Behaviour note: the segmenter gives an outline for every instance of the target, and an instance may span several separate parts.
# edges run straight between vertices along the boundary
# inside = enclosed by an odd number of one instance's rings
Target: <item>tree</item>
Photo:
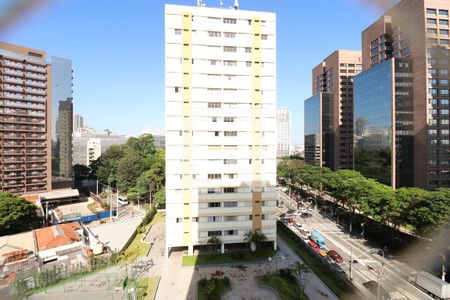
[[[208,239],[207,244],[213,246],[214,254],[215,255],[217,254],[217,250],[218,246],[222,244],[222,240],[218,237],[216,236],[212,236],[212,237]]]
[[[31,203],[22,198],[9,193],[0,193],[0,236],[13,234],[27,231],[40,227],[41,220],[37,214],[37,207]]]
[[[77,164],[73,166],[74,178],[75,181],[83,181],[89,179],[91,172],[90,168],[84,165]]]
[[[122,157],[117,165],[117,172],[116,176],[117,180],[117,186],[121,191],[126,192],[136,184],[136,181],[143,171],[142,158],[137,155],[134,151],[126,151],[125,155]]]
[[[125,147],[124,145],[113,145],[104,152],[99,159],[98,166],[97,170],[95,175],[101,183],[106,183],[115,187],[117,182],[117,173],[118,167],[120,160],[124,157]]]
[[[153,196],[152,203],[157,207],[161,207],[159,206],[165,205],[166,201],[165,194],[165,189],[160,189],[162,190],[158,190]]]
[[[244,236],[244,241],[248,243],[249,243],[250,247],[252,252],[256,252],[260,247],[260,246],[263,242],[267,241],[267,238],[264,233],[260,233],[259,231],[254,231],[256,232],[248,231]]]
[[[309,268],[305,263],[301,263],[298,261],[297,260],[294,266],[294,273],[297,275],[300,285],[304,291],[305,286],[306,285],[302,284],[302,280],[303,274],[307,274],[309,272]]]

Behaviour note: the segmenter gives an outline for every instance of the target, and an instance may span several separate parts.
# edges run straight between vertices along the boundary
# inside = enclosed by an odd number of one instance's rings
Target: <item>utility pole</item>
[[[351,257],[350,264],[349,277],[351,281],[353,280],[352,276],[352,272],[353,258],[353,247],[351,247]]]
[[[110,224],[112,221],[112,198],[110,194],[111,193],[108,193],[108,197],[110,206]]]
[[[96,183],[96,194],[98,197],[99,189],[99,182],[97,178]]]
[[[117,191],[116,198],[116,204],[117,208],[116,215],[117,219],[119,216],[119,190],[117,187],[116,193]]]

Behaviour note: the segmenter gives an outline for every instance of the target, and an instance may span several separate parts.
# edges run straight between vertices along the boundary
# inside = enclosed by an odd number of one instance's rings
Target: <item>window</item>
[[[224,164],[237,164],[237,159],[224,159]]]
[[[224,221],[226,222],[237,221],[238,219],[238,217],[236,216],[224,216]]]
[[[432,98],[434,99],[429,99],[429,104],[433,105],[437,105],[438,103],[438,99],[436,99]]]
[[[175,93],[179,93],[179,87],[175,87]]]
[[[427,41],[428,39],[428,43],[433,44],[437,44],[438,40],[437,38],[428,38]]]
[[[437,24],[437,20],[433,18],[427,18],[427,24],[437,25],[435,24]]]
[[[440,105],[449,105],[449,99],[440,99],[439,102]],[[443,79],[441,80],[446,80],[447,82],[448,85],[448,81],[447,79]]]
[[[220,216],[210,216],[212,217],[208,217],[208,222],[220,222],[222,221],[222,217]]]
[[[226,188],[223,189],[224,193],[237,193],[237,188],[228,188],[230,187]]]
[[[213,31],[208,31],[208,36],[211,37],[221,37],[221,32]]]
[[[261,37],[262,40],[267,40],[268,39],[268,35],[266,34],[262,34]]]
[[[447,119],[441,119],[440,122],[441,125],[449,125],[450,123],[450,121]]]
[[[229,202],[224,202],[224,207],[236,207],[238,206],[238,202],[236,201],[227,201]]]
[[[199,218],[198,217],[194,217],[192,218],[193,222],[198,222],[199,220]]]
[[[427,33],[430,34],[437,34],[437,29],[433,28],[427,28]]]
[[[440,133],[441,135],[442,136],[449,136],[449,130],[447,129],[442,129]]]
[[[208,174],[208,179],[221,179],[221,174]]]
[[[429,94],[433,95],[437,95],[438,91],[438,89],[434,88],[429,88],[428,91]]]
[[[224,235],[229,236],[237,235],[238,233],[238,231],[236,230],[225,230],[224,233]]]
[[[442,66],[447,66],[448,64],[448,60],[439,60],[439,65]]]
[[[224,150],[228,151],[237,150],[237,145],[224,145]]]
[[[428,144],[431,146],[436,146],[437,144],[437,140],[435,139],[430,139],[432,140],[428,140]]]
[[[371,43],[372,48],[373,47],[378,46],[378,39],[377,39],[373,41]]]
[[[443,45],[449,45],[450,43],[448,39],[440,39],[440,44]]]
[[[212,122],[217,122],[217,117],[212,117],[211,120],[212,118]]]
[[[181,29],[174,29],[175,36],[176,35],[181,35]]]
[[[249,164],[252,164],[252,159],[249,159]]]
[[[439,92],[440,95],[449,95],[449,90],[447,89],[440,89]]]
[[[428,160],[428,165],[431,166],[437,166],[437,160],[431,159],[432,160]]]
[[[245,47],[245,53],[251,53],[251,49],[252,51],[251,47]]]
[[[252,62],[250,61],[246,61],[246,67],[251,67],[252,66]]]
[[[449,15],[448,10],[441,10],[440,8],[439,13],[439,15],[446,16],[448,16]]]
[[[449,144],[449,140],[447,139],[443,140],[441,140],[441,145],[448,146]]]
[[[222,236],[222,231],[208,231],[208,237],[218,236]]]
[[[404,57],[409,55],[410,54],[410,50],[408,46],[407,48],[402,49],[401,52],[401,56]]]
[[[224,46],[223,49],[224,52],[235,52],[237,51],[237,47],[233,46]]]
[[[449,35],[449,30],[447,29],[439,29],[439,34],[444,35]]]
[[[212,65],[215,65],[220,61],[216,60],[209,60],[211,66]]]
[[[235,118],[233,117],[224,117],[224,122],[235,122]]]
[[[221,202],[209,202],[208,204],[208,208],[216,208],[221,207]]]
[[[237,61],[224,60],[223,63],[224,66],[228,66],[232,67],[235,66],[233,67],[237,66]]]
[[[223,21],[223,23],[228,24],[236,24],[237,22],[237,20],[233,18],[224,18]]]
[[[224,37],[227,38],[235,38],[236,34],[233,32],[224,32]]]
[[[448,115],[449,113],[449,109],[440,109],[440,111],[439,111],[441,115]]]
[[[437,136],[437,130],[435,129],[429,129],[428,131],[428,135],[433,136]]]
[[[434,14],[435,15],[437,11],[436,10],[436,9],[427,8],[426,10],[427,14]]]
[[[219,102],[208,102],[208,108],[221,108],[221,103]]]
[[[214,136],[218,137],[220,134],[220,132],[218,131],[214,131]]]
[[[378,53],[379,51],[378,46],[377,48],[373,48],[371,51],[372,56],[373,55]],[[341,66],[343,65],[345,64],[341,64]]]
[[[182,218],[176,218],[176,223],[181,223],[182,222]]]
[[[224,136],[237,136],[237,131],[225,131],[224,134]]]
[[[440,69],[439,71],[440,75],[448,75],[448,70],[446,69]]]
[[[438,80],[434,78],[430,78],[428,81],[428,83],[434,86],[437,85],[438,81]]]
[[[439,22],[440,25],[448,26],[449,25],[449,21],[448,20],[440,19]]]
[[[429,68],[428,71],[429,74],[432,75],[436,75],[437,74],[437,70],[432,68]]]
[[[228,177],[228,179],[233,179],[237,177],[237,174],[233,173],[228,173],[230,174],[226,174],[224,175]]]

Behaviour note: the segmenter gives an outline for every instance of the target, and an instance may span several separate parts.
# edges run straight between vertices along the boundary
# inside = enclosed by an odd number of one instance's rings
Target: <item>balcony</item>
[[[3,156],[15,156],[13,155],[19,156],[23,155],[23,152],[22,151],[8,150],[6,151],[4,151],[2,152]]]
[[[41,165],[36,164],[32,165],[27,165],[26,168],[28,170],[46,170],[46,166],[45,165]]]
[[[35,173],[34,172],[30,174],[26,174],[27,178],[39,178],[46,177],[46,173],[45,172]]]
[[[45,67],[41,65],[37,65],[27,64],[26,67],[27,70],[30,70],[34,72],[38,72],[44,74],[46,74],[46,69]]]
[[[24,177],[24,175],[20,173],[15,173],[17,174],[12,173],[14,174],[7,174],[3,175],[3,180],[8,180],[23,179]]]
[[[5,165],[7,166],[3,166],[3,170],[8,171],[21,171],[23,170],[21,166],[22,165]]]
[[[19,134],[4,134],[3,137],[4,140],[12,139],[13,140],[17,139],[21,139],[24,137]],[[16,145],[19,143],[9,143],[11,145],[16,144]],[[3,145],[8,145],[8,143],[6,143]],[[1,128],[0,130],[2,130]]]
[[[46,144],[44,143],[33,142],[31,143],[26,143],[26,147],[35,148],[47,147],[46,146]]]

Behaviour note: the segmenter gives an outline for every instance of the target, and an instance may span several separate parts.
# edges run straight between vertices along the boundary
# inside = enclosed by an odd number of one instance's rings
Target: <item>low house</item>
[[[85,259],[85,247],[83,239],[81,224],[73,222],[75,223],[65,223],[35,230],[36,241],[37,247],[38,255],[43,264],[57,261],[58,262],[62,262],[70,264],[75,264],[79,262],[83,262]]]
[[[6,274],[13,271],[19,271],[29,267],[34,267],[38,265],[37,254],[37,250],[34,237],[34,231],[30,231],[28,232],[5,236],[0,236],[0,271]]]

